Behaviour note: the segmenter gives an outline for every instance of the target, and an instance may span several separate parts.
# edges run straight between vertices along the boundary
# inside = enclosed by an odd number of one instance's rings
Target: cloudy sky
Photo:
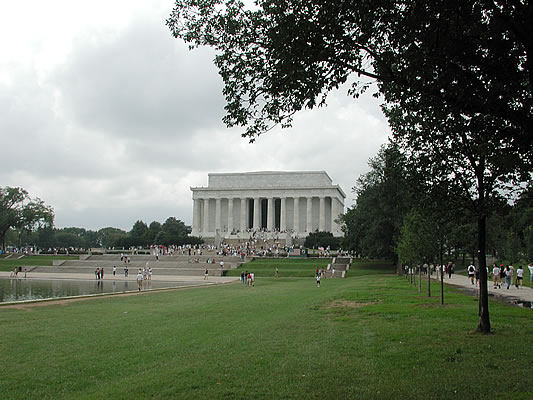
[[[55,209],[57,227],[76,226],[94,230],[109,226],[130,230],[136,220],[164,222],[167,217],[174,216],[188,224],[192,222],[191,186],[206,186],[208,172],[326,170],[335,184],[340,184],[348,196],[345,206],[353,204],[352,186],[359,175],[367,171],[367,162],[387,139],[389,128],[379,109],[379,101],[368,96],[355,100],[346,96],[346,89],[332,94],[326,108],[303,112],[296,116],[292,129],[273,130],[252,144],[240,136],[242,130],[226,128],[222,122],[224,100],[221,94],[222,83],[212,63],[213,53],[208,49],[189,51],[185,44],[171,36],[165,22],[173,6],[173,0],[93,0],[89,2],[66,0],[0,1],[0,186],[19,186],[27,189],[32,197],[38,196]]]

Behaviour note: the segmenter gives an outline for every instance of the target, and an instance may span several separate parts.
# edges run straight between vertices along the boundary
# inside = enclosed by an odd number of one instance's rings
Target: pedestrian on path
[[[117,275],[116,274],[116,266],[113,266],[113,276]]]
[[[141,291],[143,282],[143,275],[141,269],[139,269],[138,273],[136,278],[138,286],[138,291]]]
[[[474,285],[474,280],[476,268],[475,267],[473,264],[470,264],[468,267],[468,276],[470,280],[472,285]]]
[[[206,267],[204,275],[204,280],[208,280],[208,270]]]
[[[512,281],[512,271],[510,267],[511,266],[507,266],[505,270],[505,280],[507,289],[509,289],[510,286]]]
[[[496,263],[493,264],[493,269],[492,273],[493,277],[493,288],[496,289],[500,287],[499,279],[500,277],[500,269]]]
[[[319,274],[317,274],[316,277],[317,287],[320,287],[320,284],[321,278]]]
[[[522,268],[522,266],[518,266],[518,268],[516,272],[517,275],[516,280],[516,285],[519,290],[523,285],[523,277],[524,271]]]
[[[506,270],[503,264],[501,264],[500,267],[500,287],[504,284],[505,280],[506,272],[505,272]]]
[[[530,273],[530,287],[533,288],[533,263],[529,263],[531,264],[528,264],[528,268]]]

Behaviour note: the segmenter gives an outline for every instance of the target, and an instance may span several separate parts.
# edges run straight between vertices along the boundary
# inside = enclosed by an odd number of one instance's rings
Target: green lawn
[[[14,257],[7,259],[0,259],[0,271],[8,271],[13,270],[14,267],[23,266],[51,266],[54,259],[55,260],[78,260],[80,256],[68,256],[64,255],[62,256],[25,256],[19,259]]]
[[[291,259],[283,258],[279,259],[273,258],[268,259],[257,259],[252,262],[244,264],[238,269],[228,271],[227,276],[240,276],[240,272],[247,271],[253,272],[258,277],[274,277],[276,267],[278,268],[280,277],[313,277],[317,268],[325,268],[333,260],[330,258],[313,258]],[[395,268],[391,263],[382,261],[356,260],[352,265],[346,276],[356,276],[372,274],[389,274],[395,272]]]
[[[403,278],[383,274],[359,275],[344,279],[326,279],[318,289],[313,278],[257,278],[255,287],[233,284],[207,288],[169,291],[125,297],[102,298],[21,310],[0,308],[0,324],[3,338],[0,389],[3,399],[93,399],[136,398],[319,399],[529,399],[533,397],[530,374],[533,364],[533,348],[528,345],[533,339],[532,311],[498,303],[490,303],[494,335],[473,334],[477,319],[477,301],[450,288],[446,289],[446,306],[439,306],[437,295],[429,299],[420,294]],[[309,265],[296,267],[288,264],[284,267],[305,270]]]
[[[240,268],[228,271],[227,276],[240,276],[240,273],[246,271],[254,272],[256,277],[274,277],[276,267],[278,268],[280,277],[314,277],[316,268],[326,268],[331,259],[329,258],[318,258],[314,259],[302,258],[291,259],[283,258],[273,258],[271,259],[257,259],[251,262],[243,264]]]

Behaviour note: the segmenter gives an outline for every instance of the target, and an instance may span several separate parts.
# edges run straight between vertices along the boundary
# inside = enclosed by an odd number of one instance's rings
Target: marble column
[[[208,233],[209,231],[209,198],[204,198],[206,199],[203,199],[204,206],[203,219],[204,224],[203,231],[204,235]]]
[[[325,197],[320,197],[319,202],[320,200],[319,215],[319,231],[324,233],[325,229]]]
[[[292,200],[294,200],[294,218],[293,229],[295,233],[299,233],[300,232],[300,228],[299,205],[299,199],[300,198],[296,197]]]
[[[200,208],[199,199],[193,199],[193,217],[192,230],[192,234],[193,236],[197,236],[199,231],[200,231]]]
[[[281,197],[280,208],[280,231],[282,231],[282,232],[286,230],[286,199],[284,196],[282,199]]]
[[[253,229],[255,230],[259,230],[260,224],[260,210],[261,206],[260,202],[260,198],[254,198],[253,201],[254,201],[254,205],[253,210],[254,210],[253,219]]]
[[[340,230],[339,226],[335,221],[343,211],[341,208],[341,202],[335,197],[333,197],[331,201],[331,208],[332,206],[331,215],[331,229],[332,233],[339,232],[340,232]]]
[[[241,204],[240,211],[240,230],[241,232],[245,232],[247,228],[246,208],[247,204],[247,199],[245,198],[241,198],[240,200]]]
[[[274,198],[271,197],[267,199],[267,230],[272,231],[274,228],[274,215],[275,217],[274,208]]]
[[[218,229],[219,232],[221,229],[221,199],[219,198],[216,199],[215,218],[215,233]]]
[[[307,197],[307,202],[306,209],[307,213],[306,218],[306,230],[308,234],[311,232],[312,232],[312,197]]]
[[[233,198],[229,198],[228,201],[228,224],[227,222],[228,229],[227,229],[230,234],[233,230],[233,204]]]

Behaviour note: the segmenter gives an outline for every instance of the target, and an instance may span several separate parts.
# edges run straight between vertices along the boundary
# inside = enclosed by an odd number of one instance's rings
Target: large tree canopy
[[[46,205],[41,199],[37,198],[32,199],[26,190],[18,187],[0,187],[0,243],[5,249],[5,239],[7,232],[11,229],[18,229],[19,243],[21,236],[25,233],[30,233],[38,228],[49,227],[53,226],[54,212],[52,207]]]
[[[176,0],[174,9],[167,23],[174,36],[181,38],[193,47],[203,45],[212,46],[216,52],[215,62],[223,79],[227,114],[224,120],[228,126],[241,126],[246,128],[244,135],[252,140],[275,125],[290,126],[294,113],[303,109],[323,105],[329,92],[347,82],[352,84],[350,94],[357,96],[376,80],[387,101],[404,102],[404,95],[416,94],[419,104],[440,102],[468,116],[480,115],[496,119],[509,128],[497,133],[507,140],[514,140],[525,152],[531,152],[533,121],[533,98],[532,93],[533,71],[533,6],[528,0],[434,0],[430,1],[350,0],[339,1],[321,0],[257,0],[253,7],[238,0]]]

